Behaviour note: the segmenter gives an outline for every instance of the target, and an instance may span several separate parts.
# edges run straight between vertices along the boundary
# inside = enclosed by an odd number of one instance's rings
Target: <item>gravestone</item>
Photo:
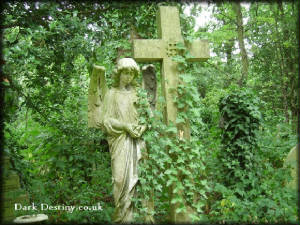
[[[295,146],[295,147],[291,149],[284,162],[284,165],[285,167],[290,166],[291,168],[291,172],[292,180],[286,185],[289,187],[297,191],[299,191],[299,182],[298,184],[299,178],[299,173],[298,169],[299,163],[299,151],[298,146]]]
[[[3,222],[12,222],[15,217],[15,208],[14,204],[17,203],[26,204],[26,206],[29,202],[29,200],[27,195],[20,187],[20,182],[19,177],[16,172],[15,172],[10,169],[11,167],[9,159],[9,157],[5,156],[3,158],[3,175],[2,180],[3,178],[2,187],[2,201],[3,199],[2,205],[3,209],[2,212],[3,212],[2,216]]]
[[[184,40],[181,34],[179,14],[177,7],[165,6],[160,6],[157,15],[157,22],[159,39],[137,39],[133,41],[133,56],[137,62],[147,62],[160,61],[162,64],[161,72],[162,76],[161,82],[162,89],[162,93],[166,101],[166,104],[164,108],[164,119],[166,124],[172,123],[176,124],[177,110],[174,100],[177,94],[174,90],[177,90],[179,79],[178,63],[173,61],[171,58],[177,54],[176,44],[180,42],[183,44]],[[208,42],[203,40],[195,40],[187,46],[186,46],[191,56],[193,56],[190,61],[194,62],[207,60],[209,57],[209,49]],[[177,204],[170,204],[170,218],[172,222],[190,222],[190,220],[186,214],[176,212],[176,209],[180,206]],[[182,126],[177,125],[178,129],[178,136],[187,139],[190,137],[190,130],[188,125],[182,127]],[[175,188],[175,184],[173,184],[171,188]],[[172,195],[171,199],[177,197]],[[172,189],[170,193],[173,193]]]

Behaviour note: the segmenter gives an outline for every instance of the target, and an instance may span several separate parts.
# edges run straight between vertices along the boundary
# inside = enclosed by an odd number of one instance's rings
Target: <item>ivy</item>
[[[111,75],[118,57],[131,57],[131,40],[138,38],[157,39],[156,14],[159,5],[173,5],[179,8],[182,31],[186,44],[195,38],[210,40],[211,57],[207,62],[189,63],[190,56],[183,43],[177,43],[178,53],[174,58],[180,71],[177,96],[174,100],[179,110],[175,124],[165,125],[161,110],[150,112],[144,90],[139,90],[140,100],[139,104],[140,123],[149,126],[143,137],[148,147],[142,151],[146,158],[140,165],[140,178],[136,206],[140,223],[144,221],[142,217],[147,211],[142,203],[143,199],[154,198],[155,206],[153,214],[157,223],[165,222],[172,201],[180,206],[176,212],[184,212],[192,208],[199,213],[191,215],[194,221],[213,223],[224,223],[233,221],[239,223],[279,223],[299,220],[295,193],[287,189],[285,185],[291,177],[287,168],[283,168],[283,162],[291,148],[297,144],[295,129],[298,110],[297,77],[298,65],[296,21],[299,3],[285,2],[273,4],[251,2],[248,9],[242,6],[244,20],[245,36],[250,46],[248,80],[243,91],[232,87],[240,78],[240,58],[234,44],[237,37],[234,12],[230,3],[220,4],[209,4],[208,9],[214,9],[212,16],[216,19],[194,31],[195,18],[185,15],[187,4],[174,2],[140,2],[136,3],[100,2],[13,2],[3,3],[3,61],[3,73],[5,78],[1,81],[5,88],[5,137],[4,152],[10,156],[14,169],[18,172],[22,186],[28,193],[31,201],[36,203],[90,205],[100,203],[103,209],[102,213],[80,212],[66,213],[59,211],[48,212],[51,222],[82,222],[86,223],[109,222],[113,211],[113,200],[109,149],[102,132],[87,128],[87,88],[93,63],[105,66],[107,82],[111,85]],[[184,124],[190,124],[190,140],[183,139],[181,129]],[[193,15],[206,8],[196,3],[190,3]],[[164,108],[165,102],[158,87],[158,109]],[[183,190],[183,194],[171,199],[171,187],[177,194]],[[159,84],[161,79],[158,61],[155,65]]]
[[[151,213],[157,217],[161,215],[157,213],[161,211],[167,212],[162,208],[169,207],[169,204],[173,204],[180,203],[175,213],[186,212],[185,203],[194,209],[197,214],[192,216],[195,221],[199,221],[201,212],[203,212],[204,200],[207,198],[206,193],[210,191],[210,185],[206,177],[205,156],[204,147],[197,139],[202,135],[193,131],[191,140],[187,140],[179,135],[178,125],[186,123],[189,118],[193,118],[193,128],[202,123],[199,108],[201,104],[197,88],[193,85],[194,79],[193,74],[185,72],[179,76],[180,80],[177,91],[178,95],[175,102],[179,111],[176,119],[177,125],[170,123],[167,125],[163,123],[162,113],[157,111],[151,112],[146,98],[147,96],[145,90],[139,89],[138,94],[139,100],[137,105],[140,118],[140,124],[148,124],[148,129],[143,135],[147,148],[143,150],[148,156],[139,167],[140,179],[140,185],[137,191],[142,197],[135,199],[135,203],[139,211],[136,216],[137,221],[143,221],[143,216],[147,210],[142,204],[142,199],[149,199],[153,198],[155,203],[155,211]],[[181,71],[186,71],[187,64],[187,55],[177,55],[172,59],[179,63],[179,67]],[[182,53],[186,50],[182,44],[177,44]],[[168,190],[171,186],[174,194],[179,194],[174,197]],[[165,100],[160,98],[157,104],[161,104]],[[165,202],[160,200],[165,198]],[[167,199],[171,199],[170,203]],[[200,129],[193,129],[199,131]]]
[[[228,181],[232,183],[237,181],[231,176],[241,176],[243,175],[235,172],[238,169],[244,170],[244,174],[255,166],[253,160],[254,155],[257,150],[257,134],[261,121],[261,114],[258,107],[259,101],[249,90],[238,90],[234,89],[233,92],[220,99],[219,106],[223,123],[222,138],[223,150],[220,155],[225,166],[228,170],[228,176],[231,175]]]

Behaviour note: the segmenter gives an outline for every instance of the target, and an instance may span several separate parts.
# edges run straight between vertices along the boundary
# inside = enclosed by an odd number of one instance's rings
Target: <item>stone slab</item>
[[[16,173],[12,173],[14,174],[11,174],[6,178],[3,179],[2,187],[4,191],[4,192],[12,190],[15,190],[20,188],[20,182],[19,177]]]
[[[293,179],[292,181],[288,183],[288,186],[293,189],[298,190],[299,183],[299,174],[298,170],[299,164],[299,149],[296,145],[295,147],[291,149],[287,156],[287,157],[284,162],[284,166],[291,166],[291,175]]]

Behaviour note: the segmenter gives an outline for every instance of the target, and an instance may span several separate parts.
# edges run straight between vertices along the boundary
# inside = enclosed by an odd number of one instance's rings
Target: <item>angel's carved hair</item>
[[[132,82],[132,86],[137,86],[136,78],[138,77],[140,71],[139,67],[136,63],[132,58],[123,58],[118,61],[117,67],[114,71],[113,74],[113,87],[117,87],[119,86],[120,78],[121,73],[125,70],[129,70],[129,72],[134,74],[134,77]]]

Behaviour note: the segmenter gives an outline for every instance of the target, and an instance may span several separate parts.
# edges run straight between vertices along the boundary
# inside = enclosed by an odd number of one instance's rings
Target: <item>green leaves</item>
[[[169,133],[177,134],[177,128],[174,126],[169,126],[165,131]]]
[[[147,145],[143,152],[148,154],[147,159],[140,165],[141,199],[149,199],[154,192],[155,204],[155,216],[158,222],[164,222],[169,210],[169,187],[173,184],[178,187],[175,192],[183,191],[183,197],[174,198],[173,203],[181,203],[182,198],[199,213],[193,216],[195,222],[205,220],[211,223],[233,221],[259,223],[297,220],[296,197],[284,187],[289,178],[288,171],[282,168],[283,161],[290,149],[295,145],[297,138],[291,129],[293,121],[283,122],[288,118],[296,118],[299,107],[297,99],[297,74],[299,61],[297,51],[297,8],[291,3],[283,2],[281,7],[277,4],[262,4],[253,2],[243,11],[245,32],[249,50],[253,55],[249,55],[249,81],[246,87],[254,90],[254,94],[230,88],[240,77],[240,64],[235,44],[236,35],[233,12],[229,3],[219,4],[212,15],[218,20],[194,32],[195,19],[183,15],[183,6],[179,7],[181,14],[181,24],[186,44],[196,38],[209,39],[212,55],[208,62],[196,63],[186,62],[190,56],[182,42],[176,44],[178,54],[172,59],[178,63],[181,73],[175,103],[179,109],[175,125],[168,126],[164,124],[162,110],[149,113],[145,92],[140,91],[139,112],[140,124],[148,124],[148,129],[143,137]],[[100,201],[103,209],[101,214],[81,213],[66,214],[54,212],[50,215],[54,222],[110,222],[113,211],[110,159],[107,143],[103,141],[103,134],[95,129],[86,129],[87,94],[89,71],[93,63],[97,62],[107,68],[106,77],[110,86],[115,61],[118,57],[131,56],[131,38],[157,39],[156,15],[157,3],[142,2],[130,4],[125,3],[47,2],[14,2],[3,5],[3,72],[10,79],[4,83],[7,88],[5,95],[5,152],[10,155],[21,178],[34,201],[52,204],[91,204]],[[179,126],[189,124],[192,138],[188,140],[180,138]],[[194,3],[193,15],[203,7]],[[157,95],[162,108],[166,103],[162,96]],[[147,212],[142,205],[137,204],[138,211]],[[183,203],[177,212],[184,212]],[[260,102],[255,96],[264,99],[265,103]]]
[[[19,26],[15,26],[17,27],[10,28],[5,30],[4,35],[6,40],[7,40],[11,43],[15,42],[16,41],[19,34],[20,29]]]
[[[258,163],[255,157],[258,145],[257,144],[257,132],[261,122],[261,115],[258,109],[259,100],[252,93],[247,90],[235,90],[222,98],[219,103],[219,107],[223,121],[223,127],[222,136],[223,150],[219,156],[224,164],[223,164],[226,169],[226,173],[230,174],[234,174],[234,180],[232,176],[229,180],[225,179],[228,185],[232,184],[235,182],[240,182],[245,173],[251,173],[254,164]]]
[[[283,179],[287,179],[286,175],[280,174],[280,170],[276,170],[270,164],[270,156],[279,154],[279,152],[274,153],[274,147],[272,150],[261,148],[261,140],[265,139],[270,134],[266,133],[269,129],[266,124],[262,125],[262,116],[259,110],[260,101],[255,95],[248,90],[243,89],[241,90],[234,89],[229,93],[219,100],[219,108],[223,119],[222,134],[222,148],[218,154],[218,158],[222,164],[221,165],[223,176],[219,178],[222,184],[217,184],[214,190],[222,194],[223,199],[219,201],[220,205],[218,211],[220,211],[222,216],[225,220],[230,218],[239,221],[261,221],[273,221],[280,218],[275,216],[271,220],[271,210],[267,210],[268,207],[272,208],[273,212],[277,211],[278,215],[281,214],[281,209],[273,204],[273,197],[278,193],[282,193],[280,202],[286,202],[285,194],[287,190],[276,188],[273,182],[280,183],[279,179],[274,177],[274,173]],[[263,206],[255,203],[262,200],[261,195],[268,204]],[[246,211],[249,217],[242,217]],[[272,151],[272,154],[267,155],[264,153]],[[272,145],[273,141],[269,141],[269,145]]]

